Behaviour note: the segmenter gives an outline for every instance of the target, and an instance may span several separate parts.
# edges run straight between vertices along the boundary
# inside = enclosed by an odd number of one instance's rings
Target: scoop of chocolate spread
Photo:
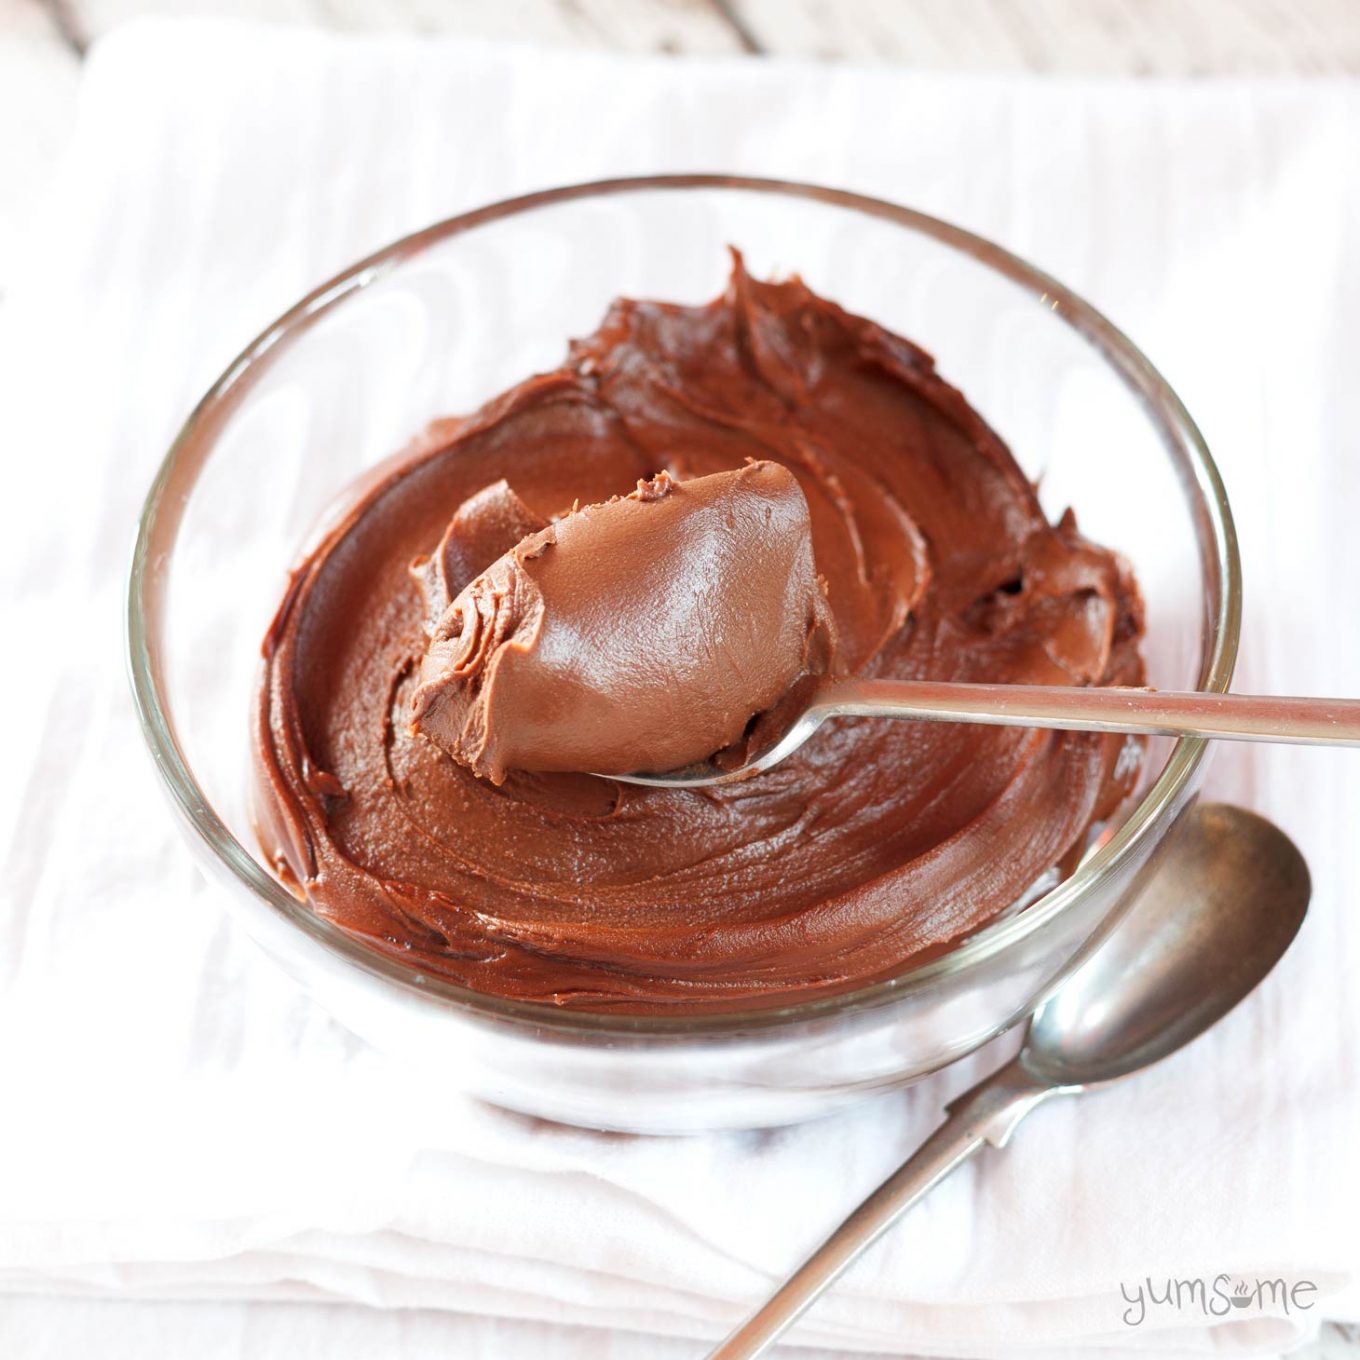
[[[580,509],[521,540],[464,588],[435,624],[413,697],[413,726],[471,769],[501,784],[509,770],[623,773],[668,770],[692,764],[736,743],[753,718],[772,707],[801,677],[826,671],[832,652],[832,623],[814,565],[808,505],[794,475],[780,464],[764,461],[682,483],[663,472],[624,497]]]
[[[774,771],[737,785],[701,790],[649,789],[569,771],[666,769],[709,754],[806,672],[833,664],[843,674],[967,681],[1140,684],[1140,596],[1121,559],[1080,536],[1071,514],[1052,525],[1008,450],[917,346],[813,294],[802,282],[758,283],[737,263],[725,295],[702,307],[621,300],[557,370],[530,378],[471,416],[440,422],[364,486],[297,570],[267,639],[254,742],[260,838],[276,870],[316,909],[382,951],[484,992],[571,1007],[681,1013],[745,1009],[853,989],[917,964],[1013,905],[1045,875],[1072,866],[1092,828],[1130,791],[1140,746],[1097,734],[867,720],[831,723]]]

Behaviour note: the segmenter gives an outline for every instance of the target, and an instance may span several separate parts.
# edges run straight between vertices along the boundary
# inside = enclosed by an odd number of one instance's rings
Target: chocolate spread
[[[853,988],[903,970],[999,915],[1052,870],[1065,871],[1134,781],[1139,744],[1092,734],[864,719],[833,722],[775,770],[739,785],[670,791],[622,784],[598,775],[685,765],[740,737],[753,716],[808,673],[1066,684],[1141,684],[1139,594],[1124,562],[1081,536],[1070,513],[1053,526],[1008,450],[918,347],[814,294],[801,282],[758,283],[737,262],[725,295],[699,308],[622,300],[558,370],[530,378],[470,416],[438,423],[365,483],[299,567],[267,637],[255,737],[257,822],[270,861],[315,909],[383,952],[486,993],[584,1008],[688,1014],[772,1005]]]
[[[815,567],[808,506],[795,476],[781,464],[763,461],[681,483],[664,471],[625,497],[582,509],[521,539],[465,586],[447,564],[472,557],[448,550],[461,536],[456,515],[440,557],[443,595],[462,590],[434,624],[413,700],[413,725],[473,770],[501,784],[509,771],[662,772],[696,763],[737,744],[754,718],[772,709],[801,679],[828,671],[834,649],[834,626]],[[507,494],[490,487],[483,497]]]

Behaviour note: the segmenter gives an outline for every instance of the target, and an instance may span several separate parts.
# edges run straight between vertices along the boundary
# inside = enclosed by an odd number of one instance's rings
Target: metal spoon
[[[781,735],[734,769],[708,761],[676,771],[609,776],[629,783],[671,787],[702,787],[742,780],[771,768],[802,746],[826,720],[837,717],[866,716],[1119,733],[1183,736],[1310,745],[1360,746],[1360,700],[1205,693],[1178,693],[1131,688],[986,684],[860,679],[831,682],[818,689]]]
[[[1301,854],[1284,833],[1258,815],[1225,805],[1201,805],[1185,817],[1156,872],[1107,936],[1035,1014],[1018,1056],[947,1106],[948,1118],[907,1161],[867,1198],[750,1318],[709,1354],[709,1360],[748,1360],[763,1353],[838,1277],[908,1209],[985,1143],[1002,1148],[1024,1116],[1054,1094],[1072,1094],[1131,1074],[1177,1051],[1217,1022],[1266,976],[1285,952],[1304,919],[1310,892],[1309,872]]]

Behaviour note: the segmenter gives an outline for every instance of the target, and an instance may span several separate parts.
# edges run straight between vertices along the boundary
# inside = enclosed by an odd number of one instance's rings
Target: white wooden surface
[[[872,61],[904,62],[933,68],[1008,69],[1101,75],[1360,74],[1360,10],[1352,0],[735,0],[732,8],[765,51]]]
[[[1029,71],[1064,75],[1183,76],[1263,75],[1360,76],[1360,0],[0,0],[0,318],[6,286],[22,266],[22,243],[29,206],[40,192],[72,124],[81,58],[91,42],[123,19],[146,13],[227,15],[356,31],[446,32],[559,45],[673,53],[783,54],[831,60],[882,61],[932,69]],[[1297,1354],[1307,1360],[1358,1360],[1360,1328],[1327,1327],[1318,1343]]]
[[[129,15],[144,13],[235,13],[278,21],[362,30],[451,31],[548,42],[674,52],[745,51],[918,64],[932,67],[1001,68],[1117,74],[1360,74],[1360,10],[1354,0],[5,0],[6,5],[44,7],[77,48]]]

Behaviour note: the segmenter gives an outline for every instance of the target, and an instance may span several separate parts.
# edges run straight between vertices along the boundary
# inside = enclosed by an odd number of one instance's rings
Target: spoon
[[[1115,925],[1033,1016],[1018,1056],[948,1105],[946,1120],[911,1157],[860,1205],[754,1314],[708,1355],[708,1360],[748,1360],[761,1354],[903,1213],[986,1143],[1002,1148],[1024,1116],[1054,1094],[1073,1094],[1129,1075],[1175,1052],[1216,1023],[1266,976],[1286,951],[1304,918],[1310,894],[1309,872],[1299,851],[1282,831],[1255,814],[1228,805],[1200,805],[1186,815],[1167,846],[1163,861]]]
[[[742,780],[772,768],[802,746],[826,720],[838,717],[886,717],[1134,734],[1210,737],[1220,739],[1312,745],[1360,746],[1360,700],[1257,696],[1201,692],[1177,693],[1133,688],[949,683],[945,682],[856,679],[831,682],[816,691],[778,738],[735,768],[725,768],[711,760],[675,771],[608,776],[623,782],[664,787],[704,787]]]

